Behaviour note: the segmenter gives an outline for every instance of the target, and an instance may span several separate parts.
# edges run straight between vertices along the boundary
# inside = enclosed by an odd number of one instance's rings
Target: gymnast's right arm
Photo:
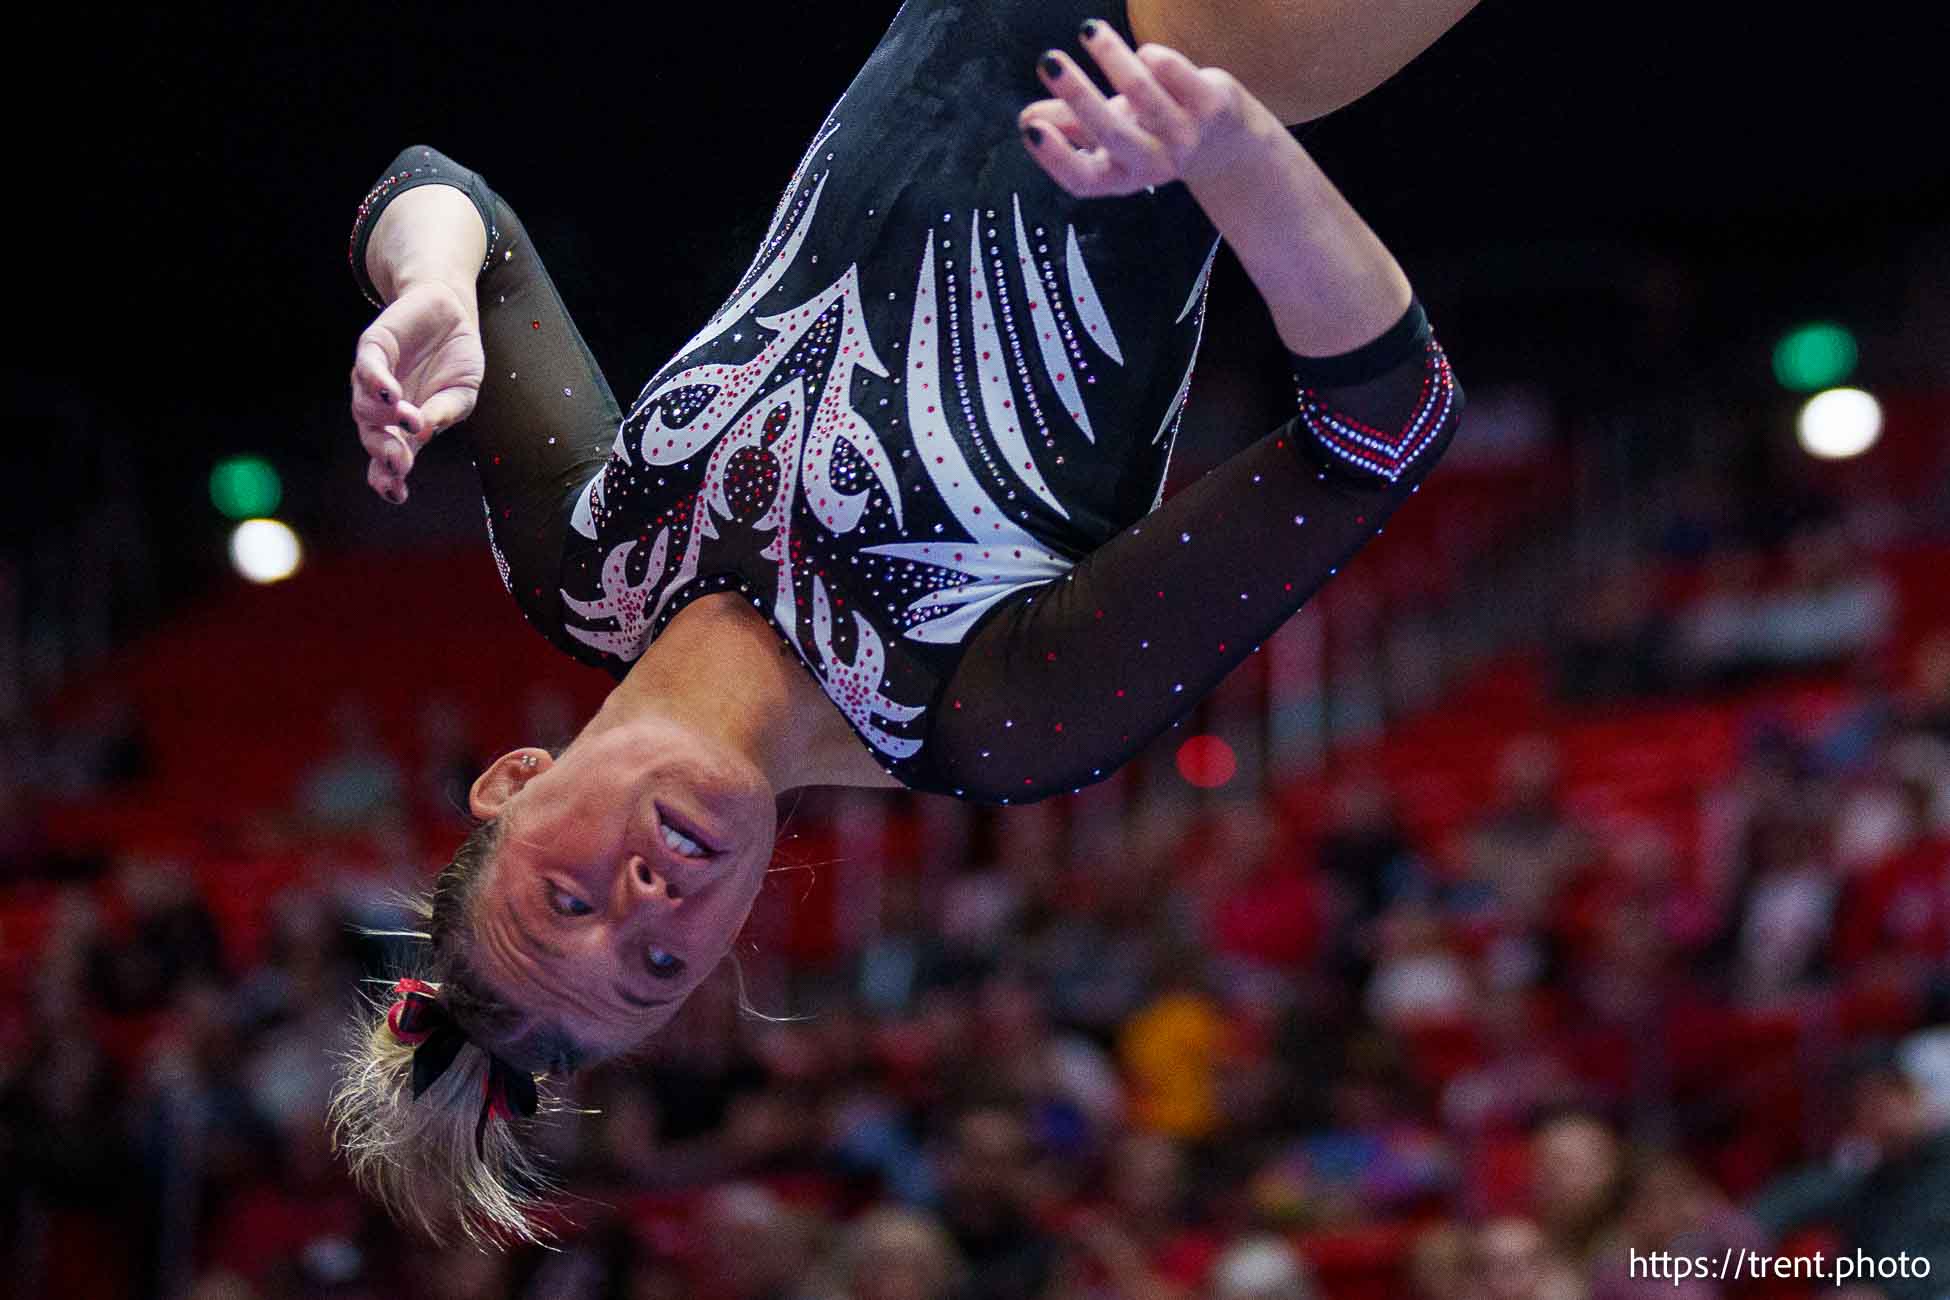
[[[402,150],[358,207],[348,254],[355,282],[381,312],[361,334],[352,375],[352,412],[369,456],[368,483],[388,500],[403,502],[413,461],[428,439],[456,425],[481,476],[490,537],[502,579],[529,620],[561,649],[579,653],[563,631],[558,599],[561,556],[575,497],[606,462],[622,413],[516,215],[478,174],[426,145]]]
[[[1027,148],[1072,193],[1111,195],[1183,178],[1258,288],[1290,357],[1297,407],[1294,417],[1090,552],[1064,577],[1003,602],[970,634],[928,731],[926,787],[986,801],[1037,798],[1101,779],[1184,715],[1326,583],[1416,489],[1454,436],[1463,403],[1460,389],[1399,264],[1284,129],[1225,72],[1198,69],[1176,52],[1153,46],[1135,53],[1100,23],[1083,38],[1134,113],[1113,107],[1064,54],[1045,61],[1042,75],[1059,97],[1023,111]],[[1147,119],[1180,144],[1168,155],[1140,121]]]

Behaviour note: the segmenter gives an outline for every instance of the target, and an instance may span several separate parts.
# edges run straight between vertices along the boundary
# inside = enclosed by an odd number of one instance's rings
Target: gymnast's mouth
[[[722,851],[710,836],[698,828],[695,822],[679,814],[674,813],[661,804],[655,804],[658,842],[670,853],[685,860],[702,861],[720,856]]]

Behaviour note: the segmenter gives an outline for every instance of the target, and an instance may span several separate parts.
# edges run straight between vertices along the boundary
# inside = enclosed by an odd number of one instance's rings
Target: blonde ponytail
[[[550,1235],[536,1217],[556,1188],[518,1138],[527,1115],[511,1114],[505,1093],[523,1094],[516,1111],[529,1111],[526,1093],[534,1088],[533,1114],[570,1110],[522,1065],[498,1058],[473,1030],[499,1010],[466,988],[461,950],[469,892],[494,847],[495,825],[487,822],[470,836],[429,893],[401,899],[427,929],[384,932],[422,940],[431,956],[423,972],[363,998],[340,1057],[342,1073],[330,1103],[329,1120],[333,1149],[344,1152],[356,1182],[399,1220],[442,1242],[459,1232],[480,1244],[542,1243]],[[401,1013],[411,998],[425,999],[415,1010],[440,1018],[446,1041],[435,1046],[425,1031],[402,1032]],[[421,1092],[415,1096],[415,1054],[423,1041],[440,1056],[437,1072],[422,1064]]]

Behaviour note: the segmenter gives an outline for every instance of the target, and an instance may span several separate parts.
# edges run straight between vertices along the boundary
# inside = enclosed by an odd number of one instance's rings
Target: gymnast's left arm
[[[1115,198],[1179,181],[1184,183],[1233,251],[1265,301],[1279,335],[1290,351],[1301,357],[1335,356],[1377,338],[1408,309],[1411,286],[1396,260],[1268,107],[1228,70],[1197,66],[1180,51],[1154,44],[1132,51],[1109,24],[1089,21],[1078,39],[1115,89],[1108,99],[1067,53],[1049,51],[1037,70],[1054,97],[1030,104],[1018,115],[1026,146],[1039,165],[1064,189],[1082,198]]]
[[[1097,549],[1066,575],[993,614],[976,629],[935,710],[929,738],[937,784],[975,798],[1019,800],[1089,783],[1107,774],[1192,708],[1362,547],[1417,488],[1453,436],[1463,407],[1461,390],[1399,265],[1273,117],[1230,76],[1154,46],[1132,52],[1101,23],[1084,41],[1120,94],[1107,101],[1065,56],[1045,61],[1043,75],[1057,96],[1024,109],[1025,144],[1057,181],[1076,194],[1112,196],[1179,178],[1191,187],[1264,295],[1292,363],[1296,415]]]

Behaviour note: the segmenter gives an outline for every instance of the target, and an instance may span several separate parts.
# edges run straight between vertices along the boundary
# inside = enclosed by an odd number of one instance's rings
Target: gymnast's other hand
[[[437,434],[467,418],[473,412],[486,368],[477,311],[471,296],[444,282],[429,280],[408,285],[360,335],[351,377],[351,409],[362,446],[371,458],[366,479],[375,492],[398,505],[407,499],[406,479],[421,448]]]
[[[1179,180],[1194,184],[1264,153],[1275,137],[1286,135],[1277,118],[1231,74],[1219,68],[1200,68],[1175,49],[1148,43],[1134,52],[1108,23],[1087,22],[1079,39],[1118,93],[1107,99],[1069,55],[1052,49],[1039,60],[1038,75],[1056,97],[1028,104],[1018,116],[1025,146],[1043,169],[1068,192],[1079,197],[1114,197]]]

